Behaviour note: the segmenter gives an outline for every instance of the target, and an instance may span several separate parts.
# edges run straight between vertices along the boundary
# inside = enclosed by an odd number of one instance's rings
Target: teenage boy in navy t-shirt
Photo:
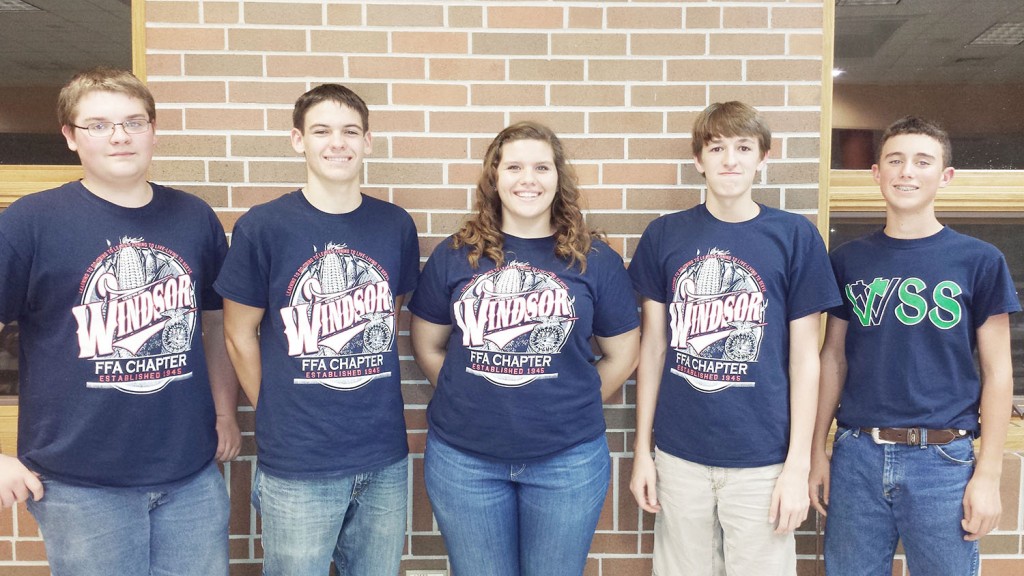
[[[886,224],[882,230],[840,246],[832,253],[832,262],[844,302],[829,313],[821,359],[821,391],[813,445],[810,495],[816,509],[828,518],[825,535],[826,571],[847,576],[889,574],[897,541],[902,540],[910,573],[934,576],[978,574],[978,539],[996,527],[1001,511],[999,484],[1004,444],[1012,400],[1012,373],[1008,314],[1021,309],[1004,257],[994,246],[946,228],[935,218],[935,195],[954,178],[948,134],[932,122],[912,116],[895,121],[883,134],[878,162],[871,169],[886,204]],[[831,465],[824,448],[833,417],[837,422]],[[980,449],[976,458],[971,439],[980,435]],[[973,359],[976,348],[980,365],[980,378]]]
[[[85,177],[55,189],[25,196],[0,215],[0,323],[19,322],[21,343],[18,459],[0,455],[0,501],[4,507],[23,500],[40,525],[50,569],[55,576],[174,574],[189,576],[228,575],[228,495],[215,461],[233,459],[241,446],[236,417],[238,387],[225,351],[220,298],[212,287],[227,248],[223,230],[213,210],[196,196],[146,181],[155,143],[156,107],[148,88],[128,71],[99,68],[77,74],[60,92],[57,115],[69,148],[78,154]]]
[[[637,426],[631,490],[643,510],[655,513],[654,571],[659,574],[737,574],[796,575],[794,531],[806,516],[810,445],[817,391],[819,313],[839,303],[823,241],[807,218],[761,205],[752,200],[752,186],[758,171],[764,168],[771,141],[770,130],[755,109],[738,101],[710,105],[695,120],[692,142],[695,166],[708,181],[705,204],[654,220],[642,236],[628,271],[642,298],[642,339],[637,381]],[[656,459],[651,459],[652,429],[656,440]]]
[[[372,151],[367,106],[359,96],[342,85],[324,83],[298,98],[293,113],[292,147],[306,157],[307,181],[304,187],[251,210],[237,222],[224,268],[215,286],[224,298],[228,349],[246,395],[256,409],[257,468],[252,501],[262,517],[265,575],[327,574],[332,558],[342,573],[357,576],[396,575],[404,543],[407,490],[407,444],[396,337],[402,300],[416,286],[419,270],[418,238],[411,217],[398,206],[361,194],[360,183],[364,157]]]

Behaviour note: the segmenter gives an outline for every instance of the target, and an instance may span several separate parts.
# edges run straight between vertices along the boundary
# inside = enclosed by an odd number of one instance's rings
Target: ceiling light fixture
[[[39,11],[39,8],[21,0],[0,0],[0,11]]]
[[[1024,23],[1000,23],[992,26],[985,31],[969,43],[969,45],[1018,45],[1024,42]]]

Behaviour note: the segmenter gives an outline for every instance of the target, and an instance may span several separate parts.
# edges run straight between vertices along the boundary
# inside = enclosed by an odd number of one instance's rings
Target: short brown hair
[[[135,76],[130,71],[106,67],[97,67],[76,74],[62,89],[58,97],[57,110],[58,120],[61,126],[70,126],[74,123],[78,105],[82,98],[90,92],[103,91],[122,94],[142,101],[150,121],[155,121],[156,117],[155,101],[149,89]]]
[[[897,120],[888,126],[883,133],[879,144],[877,161],[881,160],[882,149],[887,141],[891,138],[899,135],[908,134],[924,135],[932,138],[940,143],[943,153],[943,168],[951,166],[952,162],[952,146],[948,133],[936,122],[916,116],[908,115]]]
[[[769,153],[771,145],[771,132],[765,120],[755,108],[740,101],[731,101],[723,103],[713,103],[699,114],[694,123],[691,142],[694,158],[701,160],[702,147],[718,137],[755,137],[759,142],[762,158]]]
[[[347,87],[334,83],[327,83],[316,87],[308,91],[298,98],[294,106],[292,118],[293,122],[293,127],[301,132],[304,131],[304,123],[306,114],[311,107],[326,101],[331,101],[350,108],[360,115],[363,132],[369,131],[369,112],[366,104],[361,97]]]

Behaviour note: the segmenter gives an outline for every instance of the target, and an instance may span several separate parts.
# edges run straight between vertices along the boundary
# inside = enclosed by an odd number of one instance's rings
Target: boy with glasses
[[[0,217],[0,323],[19,322],[21,345],[18,459],[0,455],[0,501],[5,507],[24,500],[40,526],[54,576],[181,574],[193,576],[226,575],[228,566],[227,526],[229,503],[225,485],[216,463],[236,457],[241,440],[235,418],[238,388],[224,348],[221,300],[212,287],[226,251],[225,233],[211,208],[195,196],[146,181],[155,142],[155,104],[149,90],[128,71],[98,68],[76,75],[59,93],[58,116],[68,147],[79,154],[85,178],[15,201]]]
[[[415,288],[419,272],[419,248],[414,222],[402,208],[360,192],[364,158],[373,150],[367,105],[356,93],[338,84],[323,84],[303,94],[295,103],[290,138],[293,149],[305,158],[308,179],[302,188],[251,210],[235,224],[230,252],[215,287],[225,299],[225,321],[229,352],[243,389],[256,410],[257,469],[252,491],[253,504],[261,516],[265,576],[326,574],[333,559],[340,573],[352,576],[396,575],[405,539],[408,482],[407,443],[397,342],[398,318],[404,296]]]
[[[882,136],[879,158],[871,170],[887,206],[885,228],[834,249],[831,260],[844,302],[829,313],[821,359],[821,387],[812,454],[810,496],[816,509],[826,517],[825,560],[827,573],[846,576],[890,574],[897,541],[901,539],[911,574],[963,576],[978,573],[978,539],[996,527],[1001,511],[999,487],[1004,445],[1012,403],[1012,371],[1008,315],[1021,309],[1005,259],[994,246],[944,227],[935,217],[935,197],[954,177],[949,136],[931,121],[908,115],[889,126]],[[837,422],[831,464],[824,448],[833,416]],[[976,457],[971,439],[980,435],[980,449]],[[973,361],[977,349],[980,375]]]

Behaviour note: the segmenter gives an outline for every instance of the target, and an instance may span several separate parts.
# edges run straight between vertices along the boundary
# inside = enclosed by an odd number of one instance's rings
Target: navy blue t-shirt
[[[190,194],[153,184],[153,199],[143,208],[124,208],[97,197],[76,181],[58,188],[23,197],[0,215],[0,323],[19,322],[20,334],[19,458],[33,471],[68,483],[117,487],[153,485],[182,479],[203,469],[212,459],[216,448],[215,415],[202,342],[201,311],[221,309],[222,301],[211,287],[227,249],[223,230],[211,207]]]
[[[980,379],[972,356],[976,346],[976,331],[990,316],[1022,310],[1004,256],[992,245],[946,228],[926,239],[892,239],[881,230],[834,249],[831,259],[840,290],[844,296],[842,306],[828,312],[848,322],[845,350],[848,369],[836,419],[844,425],[858,427],[921,427],[933,429],[954,428],[979,432]]]
[[[256,415],[256,435],[259,464],[271,474],[286,478],[307,478],[354,475],[395,463],[408,454],[396,336],[398,312],[394,299],[415,289],[419,270],[419,253],[416,229],[410,216],[398,206],[364,195],[360,206],[347,214],[328,214],[313,207],[300,190],[254,208],[240,218],[233,230],[231,247],[215,288],[226,299],[266,310],[260,326],[262,378]]]
[[[705,465],[728,467],[759,467],[784,462],[789,445],[789,322],[827,309],[840,303],[823,241],[815,228],[805,217],[763,206],[755,219],[732,224],[716,219],[703,204],[694,208],[658,218],[645,230],[629,268],[635,289],[643,296],[666,305],[667,349],[655,415],[654,432],[657,448],[680,458]]]
[[[417,316],[435,324],[452,326],[447,352],[428,411],[428,421],[433,432],[452,445],[477,457],[504,463],[525,463],[550,457],[602,434],[605,429],[599,379],[590,342],[591,336],[610,337],[630,331],[639,325],[636,301],[621,259],[608,245],[595,239],[585,273],[554,256],[555,237],[525,239],[504,235],[505,265],[496,268],[494,261],[483,257],[475,270],[467,260],[468,248],[452,249],[450,238],[437,247],[428,261],[409,308]]]

